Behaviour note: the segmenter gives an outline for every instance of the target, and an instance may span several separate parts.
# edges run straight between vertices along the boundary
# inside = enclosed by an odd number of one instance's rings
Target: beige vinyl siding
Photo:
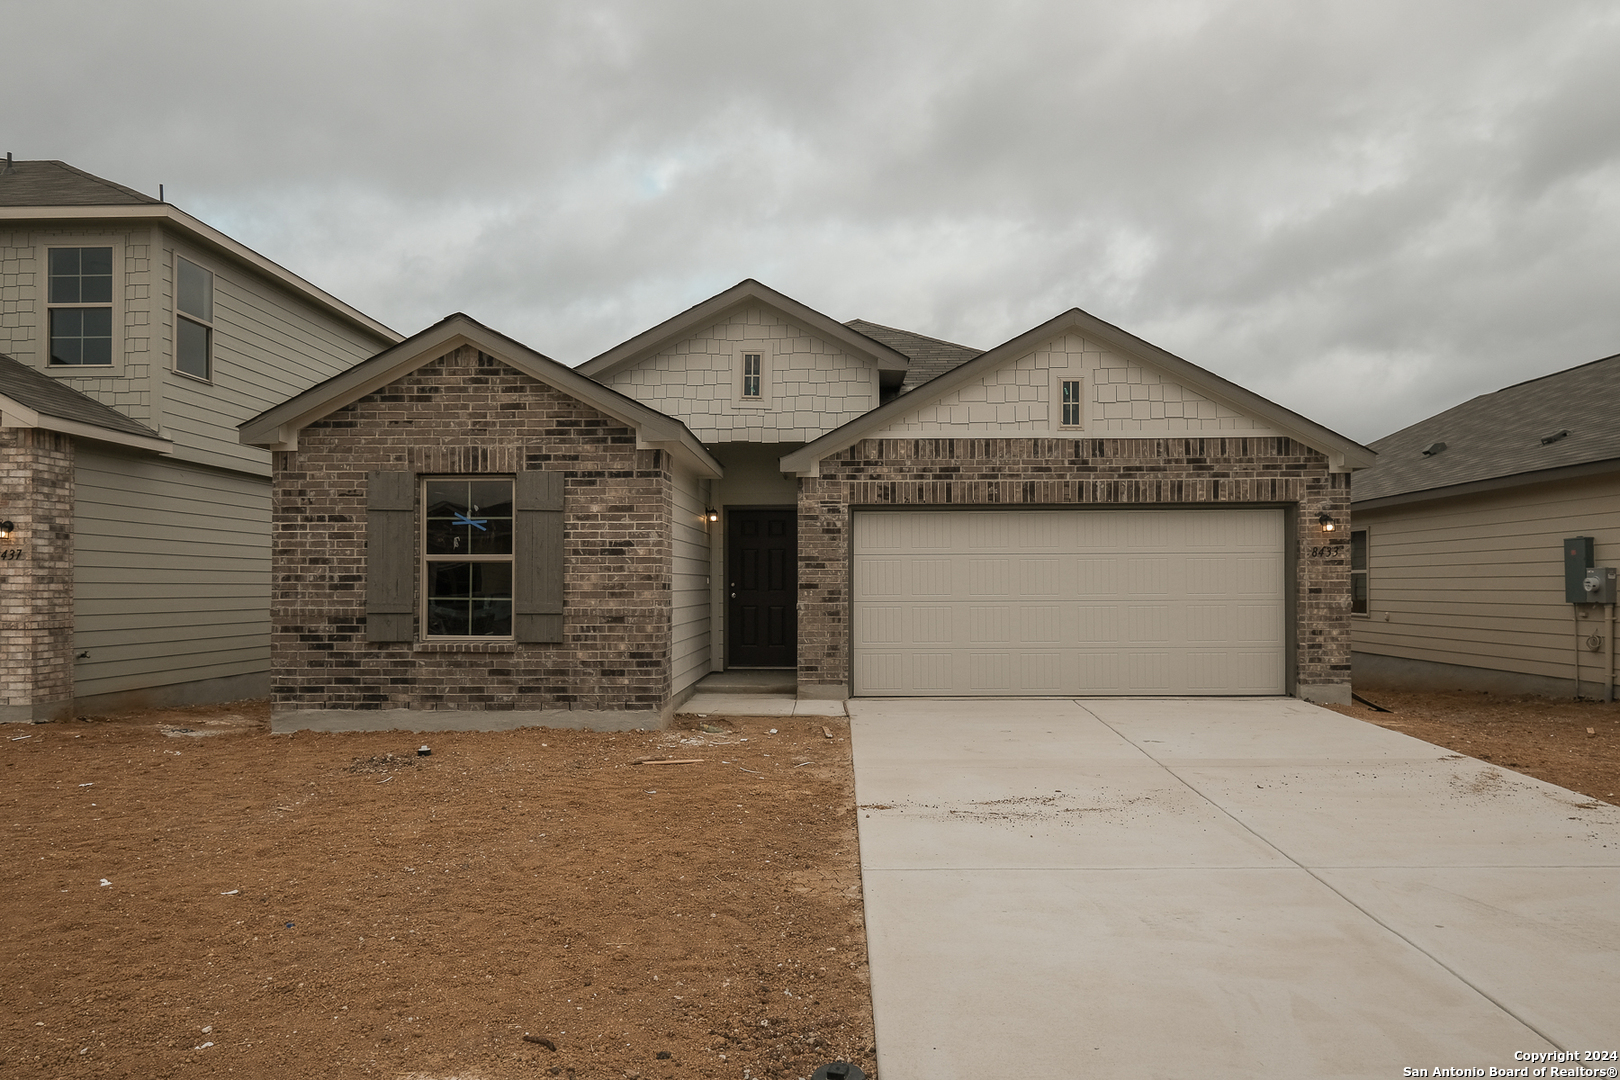
[[[113,455],[81,445],[77,453],[75,510],[75,654],[90,653],[76,662],[75,695],[82,697],[267,672],[269,665],[269,485],[256,479],[156,458]]]
[[[269,476],[269,452],[240,444],[236,425],[377,353],[389,344],[301,302],[277,286],[256,278],[237,265],[167,238],[158,271],[164,311],[173,312],[174,266],[176,254],[214,272],[212,381],[204,382],[173,372],[174,327],[170,317],[153,334],[160,344],[161,363],[154,365],[162,384],[164,433],[176,441],[176,457]]]
[[[677,469],[674,477],[672,567],[672,692],[679,693],[703,677],[711,669],[709,587],[710,529],[703,517],[709,483]]]
[[[1510,491],[1354,513],[1353,528],[1368,530],[1368,616],[1353,618],[1352,637],[1355,652],[1564,679],[1575,678],[1576,621],[1565,599],[1561,540],[1578,535],[1594,536],[1596,565],[1620,566],[1620,476],[1522,487]],[[1581,678],[1600,683],[1606,655],[1582,651]],[[1590,617],[1581,621],[1581,636],[1608,631],[1597,622],[1602,608],[1590,608]]]

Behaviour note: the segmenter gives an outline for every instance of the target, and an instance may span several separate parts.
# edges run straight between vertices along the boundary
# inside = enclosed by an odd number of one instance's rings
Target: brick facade
[[[1030,439],[954,438],[868,439],[822,461],[818,478],[801,478],[799,492],[799,683],[801,696],[842,696],[850,685],[851,511],[854,507],[932,506],[1125,507],[1224,505],[1280,505],[1293,507],[1295,676],[1299,697],[1348,704],[1350,677],[1350,593],[1347,542],[1335,555],[1321,556],[1319,514],[1326,511],[1343,526],[1349,521],[1349,475],[1331,472],[1326,456],[1289,438],[1266,437],[1135,439]]]
[[[638,450],[632,428],[470,346],[464,346],[304,428],[297,450],[275,453],[272,602],[273,706],[275,727],[488,728],[526,724],[606,727],[657,726],[671,696],[671,462],[665,450]],[[420,475],[511,474],[521,470],[561,471],[565,477],[564,643],[516,644],[509,641],[367,643],[365,629],[366,473],[375,470],[407,470]]]
[[[0,520],[10,520],[16,528],[11,537],[0,541],[0,552],[19,553],[0,561],[0,723],[70,718],[73,708],[74,556],[72,534],[74,506],[74,452],[71,437],[43,429],[0,429]]]

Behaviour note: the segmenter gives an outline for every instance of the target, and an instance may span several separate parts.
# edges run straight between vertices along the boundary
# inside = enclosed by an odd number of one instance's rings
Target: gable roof
[[[1172,380],[1243,413],[1261,419],[1291,437],[1327,455],[1334,468],[1345,471],[1369,467],[1376,457],[1372,450],[1075,307],[934,378],[919,389],[902,396],[825,435],[779,460],[782,471],[804,475],[818,475],[820,460],[845,449],[872,433],[881,430],[910,412],[986,375],[1002,364],[1017,359],[1051,338],[1072,331],[1107,345],[1156,370]]]
[[[0,165],[0,206],[95,206],[118,205],[161,205],[160,201],[135,190],[90,174],[60,161],[50,160],[26,160]]]
[[[750,278],[735,285],[579,365],[577,371],[599,380],[648,357],[730,315],[733,311],[751,304],[761,304],[823,339],[836,343],[850,353],[870,359],[877,365],[883,385],[898,386],[910,364],[906,355]]]
[[[683,459],[704,477],[720,477],[724,470],[682,422],[608,388],[461,313],[455,313],[419,333],[239,425],[240,441],[274,450],[296,450],[300,430],[462,346],[469,344],[543,383],[584,402],[635,429],[639,448],[666,449]]]
[[[844,323],[850,328],[906,356],[910,362],[900,389],[902,395],[981,354],[982,350],[859,319]]]
[[[382,342],[398,342],[402,335],[244,245],[170,204],[58,161],[34,160],[0,164],[0,227],[9,222],[54,222],[58,221],[162,224],[248,267],[337,318],[377,337]]]
[[[1376,466],[1357,476],[1352,489],[1354,506],[1377,505],[1553,479],[1577,469],[1586,472],[1620,468],[1620,354],[1481,395],[1371,443],[1380,456]],[[1439,442],[1445,449],[1424,453]]]
[[[0,426],[16,426],[36,428],[159,452],[170,450],[172,443],[151,428],[61,382],[7,355],[0,354]]]

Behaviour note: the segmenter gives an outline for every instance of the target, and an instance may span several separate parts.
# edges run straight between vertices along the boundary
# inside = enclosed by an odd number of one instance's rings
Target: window
[[[759,400],[762,396],[763,354],[758,352],[744,352],[742,362],[742,397],[746,399]]]
[[[1356,529],[1351,532],[1351,578],[1352,614],[1369,615],[1368,564],[1368,531],[1364,529]]]
[[[368,643],[490,639],[527,643],[561,643],[564,639],[564,474],[531,469],[508,476],[421,477],[409,471],[367,472],[365,542],[365,614]]]
[[[427,638],[458,637],[511,637],[513,632],[514,524],[512,479],[429,478],[423,481],[423,636]]]
[[[1083,427],[1082,379],[1063,379],[1060,385],[1061,408],[1060,425],[1066,427]]]
[[[176,257],[175,307],[176,313],[174,366],[177,371],[205,380],[211,378],[211,352],[213,273],[183,258]]]
[[[47,298],[50,364],[63,366],[111,366],[113,361],[113,247],[48,248],[48,285]]]

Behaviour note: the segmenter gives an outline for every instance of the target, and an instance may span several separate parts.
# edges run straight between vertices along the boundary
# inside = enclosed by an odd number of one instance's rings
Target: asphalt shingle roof
[[[984,351],[863,320],[849,320],[844,325],[908,357],[911,362],[901,385],[901,392],[904,393],[977,357]]]
[[[87,206],[161,204],[160,200],[54,160],[19,160],[11,163],[10,172],[0,161],[0,206]]]
[[[1479,396],[1370,444],[1379,455],[1375,465],[1354,475],[1352,491],[1356,502],[1620,458],[1620,354]],[[1446,447],[1425,456],[1424,450],[1442,442]]]
[[[150,438],[160,438],[159,433],[118,411],[49,376],[6,355],[0,353],[0,394],[40,414]]]

